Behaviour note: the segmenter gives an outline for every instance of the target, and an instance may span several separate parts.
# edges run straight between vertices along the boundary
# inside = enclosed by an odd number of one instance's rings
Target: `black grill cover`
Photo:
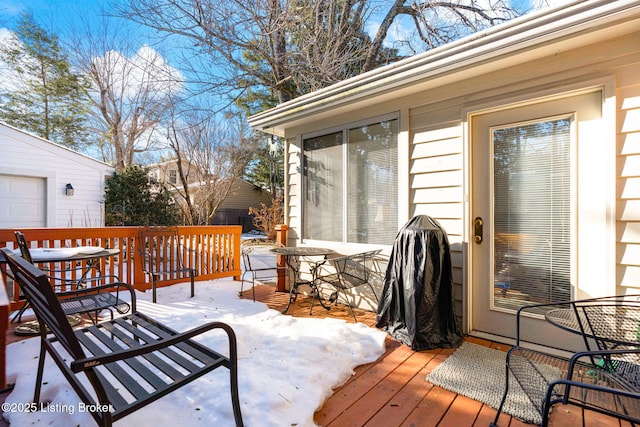
[[[430,217],[422,215],[413,218],[398,232],[391,254],[384,281],[384,285],[377,312],[377,327],[384,330],[396,339],[415,350],[458,347],[463,339],[453,306],[453,286],[449,243],[446,234],[438,222]]]

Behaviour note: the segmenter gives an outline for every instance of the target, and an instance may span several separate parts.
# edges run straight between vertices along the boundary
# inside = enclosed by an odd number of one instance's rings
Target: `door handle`
[[[476,244],[481,244],[483,240],[483,221],[481,217],[476,217],[474,220],[474,240]]]

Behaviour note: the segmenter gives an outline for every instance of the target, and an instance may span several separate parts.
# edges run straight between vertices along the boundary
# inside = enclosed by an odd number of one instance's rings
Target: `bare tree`
[[[192,68],[189,73],[201,83],[206,82],[209,89],[216,89],[237,98],[245,95],[258,85],[274,92],[277,102],[283,102],[305,93],[398,59],[397,51],[386,46],[394,24],[408,16],[414,29],[410,40],[397,39],[398,43],[417,49],[427,50],[458,37],[510,18],[519,13],[500,0],[489,1],[467,0],[434,1],[397,0],[392,3],[369,0],[316,0],[311,2],[303,0],[229,0],[222,2],[207,0],[125,0],[117,14],[134,22],[154,29],[168,36],[179,36],[192,42],[180,45],[184,53],[187,46],[193,48],[186,59]],[[366,32],[367,24],[383,17],[374,36]]]
[[[409,17],[414,25],[414,29],[411,33],[412,37],[398,41],[404,45],[413,46],[410,50],[416,53],[429,50],[469,34],[505,21],[517,16],[521,13],[500,0],[492,1],[463,0],[437,1],[426,0],[421,1],[395,0],[388,8],[373,39],[372,44],[362,68],[362,73],[377,67],[376,55],[382,46],[390,31],[394,22],[403,16]]]
[[[186,43],[181,43],[182,66],[189,70],[192,83],[196,83],[202,90],[213,92],[223,92],[233,97],[242,94],[250,80],[274,88],[279,94],[280,102],[290,98],[288,86],[292,84],[286,66],[285,14],[281,9],[279,0],[259,0],[248,2],[237,0],[214,2],[207,0],[125,0],[117,14],[134,22],[154,29],[167,36],[177,36],[188,39]]]
[[[371,39],[365,31],[365,24],[370,14],[368,2],[361,0],[323,1],[310,2],[291,0],[289,4],[289,11],[285,28],[290,40],[288,63],[291,77],[299,94],[310,92],[361,73],[364,62],[370,55],[372,63],[382,65],[398,59],[397,52],[392,49],[387,49],[381,46],[375,53],[371,51]]]
[[[237,180],[243,176],[249,163],[253,156],[255,146],[253,141],[247,137],[247,126],[241,120],[226,120],[224,124],[208,115],[203,117],[201,114],[193,112],[181,119],[174,118],[169,128],[168,139],[173,158],[177,164],[179,180],[173,187],[179,198],[186,224],[196,225],[209,224],[220,206],[228,196]]]
[[[95,28],[75,37],[76,55],[77,60],[83,70],[89,77],[92,84],[89,93],[93,106],[91,112],[93,119],[93,129],[99,140],[104,143],[117,170],[121,170],[134,163],[134,154],[162,148],[164,132],[161,124],[176,97],[183,89],[181,73],[167,64],[163,57],[154,49],[148,46],[142,46],[128,56],[122,52],[131,52],[130,39],[105,25],[101,30]]]

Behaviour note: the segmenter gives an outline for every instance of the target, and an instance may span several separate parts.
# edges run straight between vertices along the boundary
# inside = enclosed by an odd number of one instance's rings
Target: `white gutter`
[[[540,46],[598,29],[640,18],[640,0],[581,0],[553,9],[528,14],[429,51],[343,81],[317,91],[306,94],[249,118],[250,125],[265,132],[283,135],[284,131],[283,125],[292,121],[326,109],[409,85],[418,81],[426,81],[442,75],[492,61],[509,54]]]

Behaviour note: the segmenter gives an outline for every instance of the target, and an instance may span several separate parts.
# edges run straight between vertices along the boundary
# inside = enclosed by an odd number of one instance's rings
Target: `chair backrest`
[[[144,270],[153,272],[171,270],[183,267],[182,256],[182,246],[178,232],[178,228],[174,226],[153,226],[149,227],[139,227],[138,234],[139,241],[138,248],[144,260]]]
[[[245,270],[251,271],[257,269],[262,269],[271,268],[276,269],[277,266],[275,262],[276,258],[276,254],[270,253],[271,249],[282,247],[285,246],[278,242],[262,239],[250,239],[242,242],[241,251],[242,258]],[[273,265],[271,265],[271,261],[273,261]]]
[[[15,231],[14,233],[18,247],[21,253],[22,257],[30,263],[33,264],[33,263],[28,244],[24,235],[21,231]]]
[[[371,283],[372,275],[378,272],[376,257],[382,250],[374,250],[366,252],[329,259],[343,282],[343,286],[354,287],[367,283]]]
[[[51,284],[46,274],[26,260],[18,256],[8,249],[4,247],[2,250],[8,264],[12,271],[14,276],[35,313],[40,324],[41,336],[44,340],[48,328],[74,359],[84,358],[85,356],[80,344],[73,331],[54,292]]]
[[[582,328],[586,333],[602,343],[606,347],[614,346],[619,349],[621,343],[634,343],[634,347],[640,347],[640,300],[627,297],[620,297],[617,299],[608,299],[604,301],[590,302],[574,302],[574,310],[577,315],[576,317]]]

